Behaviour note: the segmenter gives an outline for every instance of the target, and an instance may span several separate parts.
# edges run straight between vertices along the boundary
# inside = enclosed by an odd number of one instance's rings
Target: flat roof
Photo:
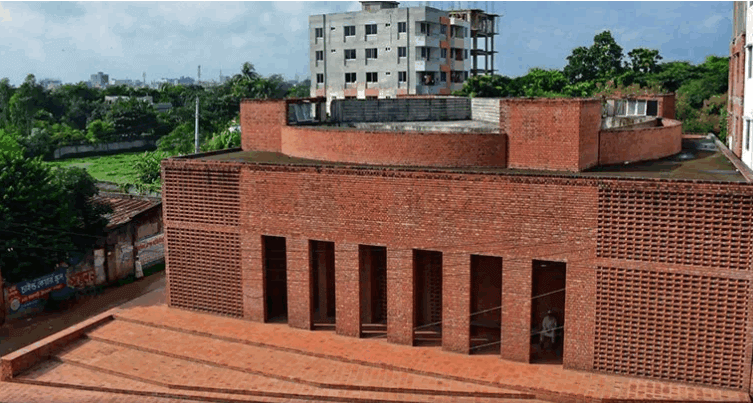
[[[348,167],[421,171],[504,174],[517,175],[562,176],[593,178],[616,178],[690,180],[721,182],[746,183],[745,179],[732,163],[715,145],[713,140],[705,139],[683,139],[683,147],[681,152],[672,156],[655,160],[598,167],[582,172],[483,167],[457,167],[374,165],[306,159],[289,156],[281,153],[261,151],[239,151],[235,150],[211,155],[198,155],[192,158],[205,160],[280,165]]]

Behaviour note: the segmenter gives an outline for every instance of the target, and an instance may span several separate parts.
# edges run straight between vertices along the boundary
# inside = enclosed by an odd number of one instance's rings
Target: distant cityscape
[[[145,72],[142,76],[142,80],[134,79],[119,79],[111,77],[106,73],[102,72],[98,72],[90,75],[90,79],[84,82],[91,87],[98,88],[105,88],[113,86],[126,86],[136,88],[148,87],[151,88],[159,88],[162,84],[183,85],[192,85],[211,86],[220,85],[228,81],[231,77],[220,74],[219,78],[199,81],[191,77],[182,76],[179,78],[162,78],[155,80],[147,81]],[[40,85],[49,90],[54,89],[64,84],[61,80],[48,78],[39,80]],[[299,81],[296,78],[295,82]]]

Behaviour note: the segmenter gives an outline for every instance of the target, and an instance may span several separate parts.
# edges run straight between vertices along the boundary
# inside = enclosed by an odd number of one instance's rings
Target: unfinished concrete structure
[[[419,94],[447,94],[460,89],[470,74],[494,73],[493,48],[495,15],[476,10],[456,14],[427,6],[399,8],[396,1],[362,1],[362,11],[309,16],[311,91],[311,97],[326,97],[328,102],[333,99],[354,98],[393,98],[400,95]],[[490,56],[491,68],[487,61],[483,69],[476,68],[480,56]],[[483,50],[476,46],[479,38],[484,38],[486,44]]]
[[[365,100],[376,116],[389,117],[398,101],[414,112],[411,122],[324,121],[321,106],[303,123],[290,110],[326,102],[322,98],[306,100],[246,100],[241,104],[242,148],[163,160],[163,194],[167,248],[168,300],[171,306],[263,321],[282,321],[301,329],[335,328],[338,334],[355,337],[382,336],[391,342],[410,345],[439,344],[446,350],[461,353],[492,352],[504,359],[528,363],[559,360],[565,368],[662,379],[746,391],[750,390],[753,352],[751,304],[751,219],[753,215],[753,189],[711,138],[682,138],[680,122],[663,115],[652,124],[602,129],[603,103],[597,99],[444,99],[446,109],[460,109],[447,101],[468,103],[471,114],[443,122],[431,122],[429,111],[443,110],[433,99]],[[549,310],[558,321],[552,350],[538,347],[542,320]]]

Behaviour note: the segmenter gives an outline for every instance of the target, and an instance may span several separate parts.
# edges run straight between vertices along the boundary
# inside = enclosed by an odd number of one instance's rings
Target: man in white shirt
[[[552,310],[548,310],[547,313],[542,322],[542,326],[540,336],[540,344],[544,344],[545,338],[551,338],[551,345],[554,346],[556,338],[556,333],[555,329],[557,328],[557,321],[553,314]]]

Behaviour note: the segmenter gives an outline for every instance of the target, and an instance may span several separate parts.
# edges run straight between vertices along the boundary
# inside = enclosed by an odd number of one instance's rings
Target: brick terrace
[[[278,324],[261,324],[230,318],[181,310],[163,306],[137,306],[112,310],[115,319],[87,331],[84,337],[54,352],[50,359],[0,385],[0,401],[7,402],[166,401],[175,399],[212,401],[273,402],[329,401],[344,402],[496,402],[500,403],[553,401],[560,402],[628,402],[651,401],[678,402],[749,402],[747,393],[567,370],[555,365],[529,365],[502,360],[494,356],[468,356],[444,352],[437,348],[414,348],[392,344],[376,339],[356,339],[325,332],[309,332]]]

